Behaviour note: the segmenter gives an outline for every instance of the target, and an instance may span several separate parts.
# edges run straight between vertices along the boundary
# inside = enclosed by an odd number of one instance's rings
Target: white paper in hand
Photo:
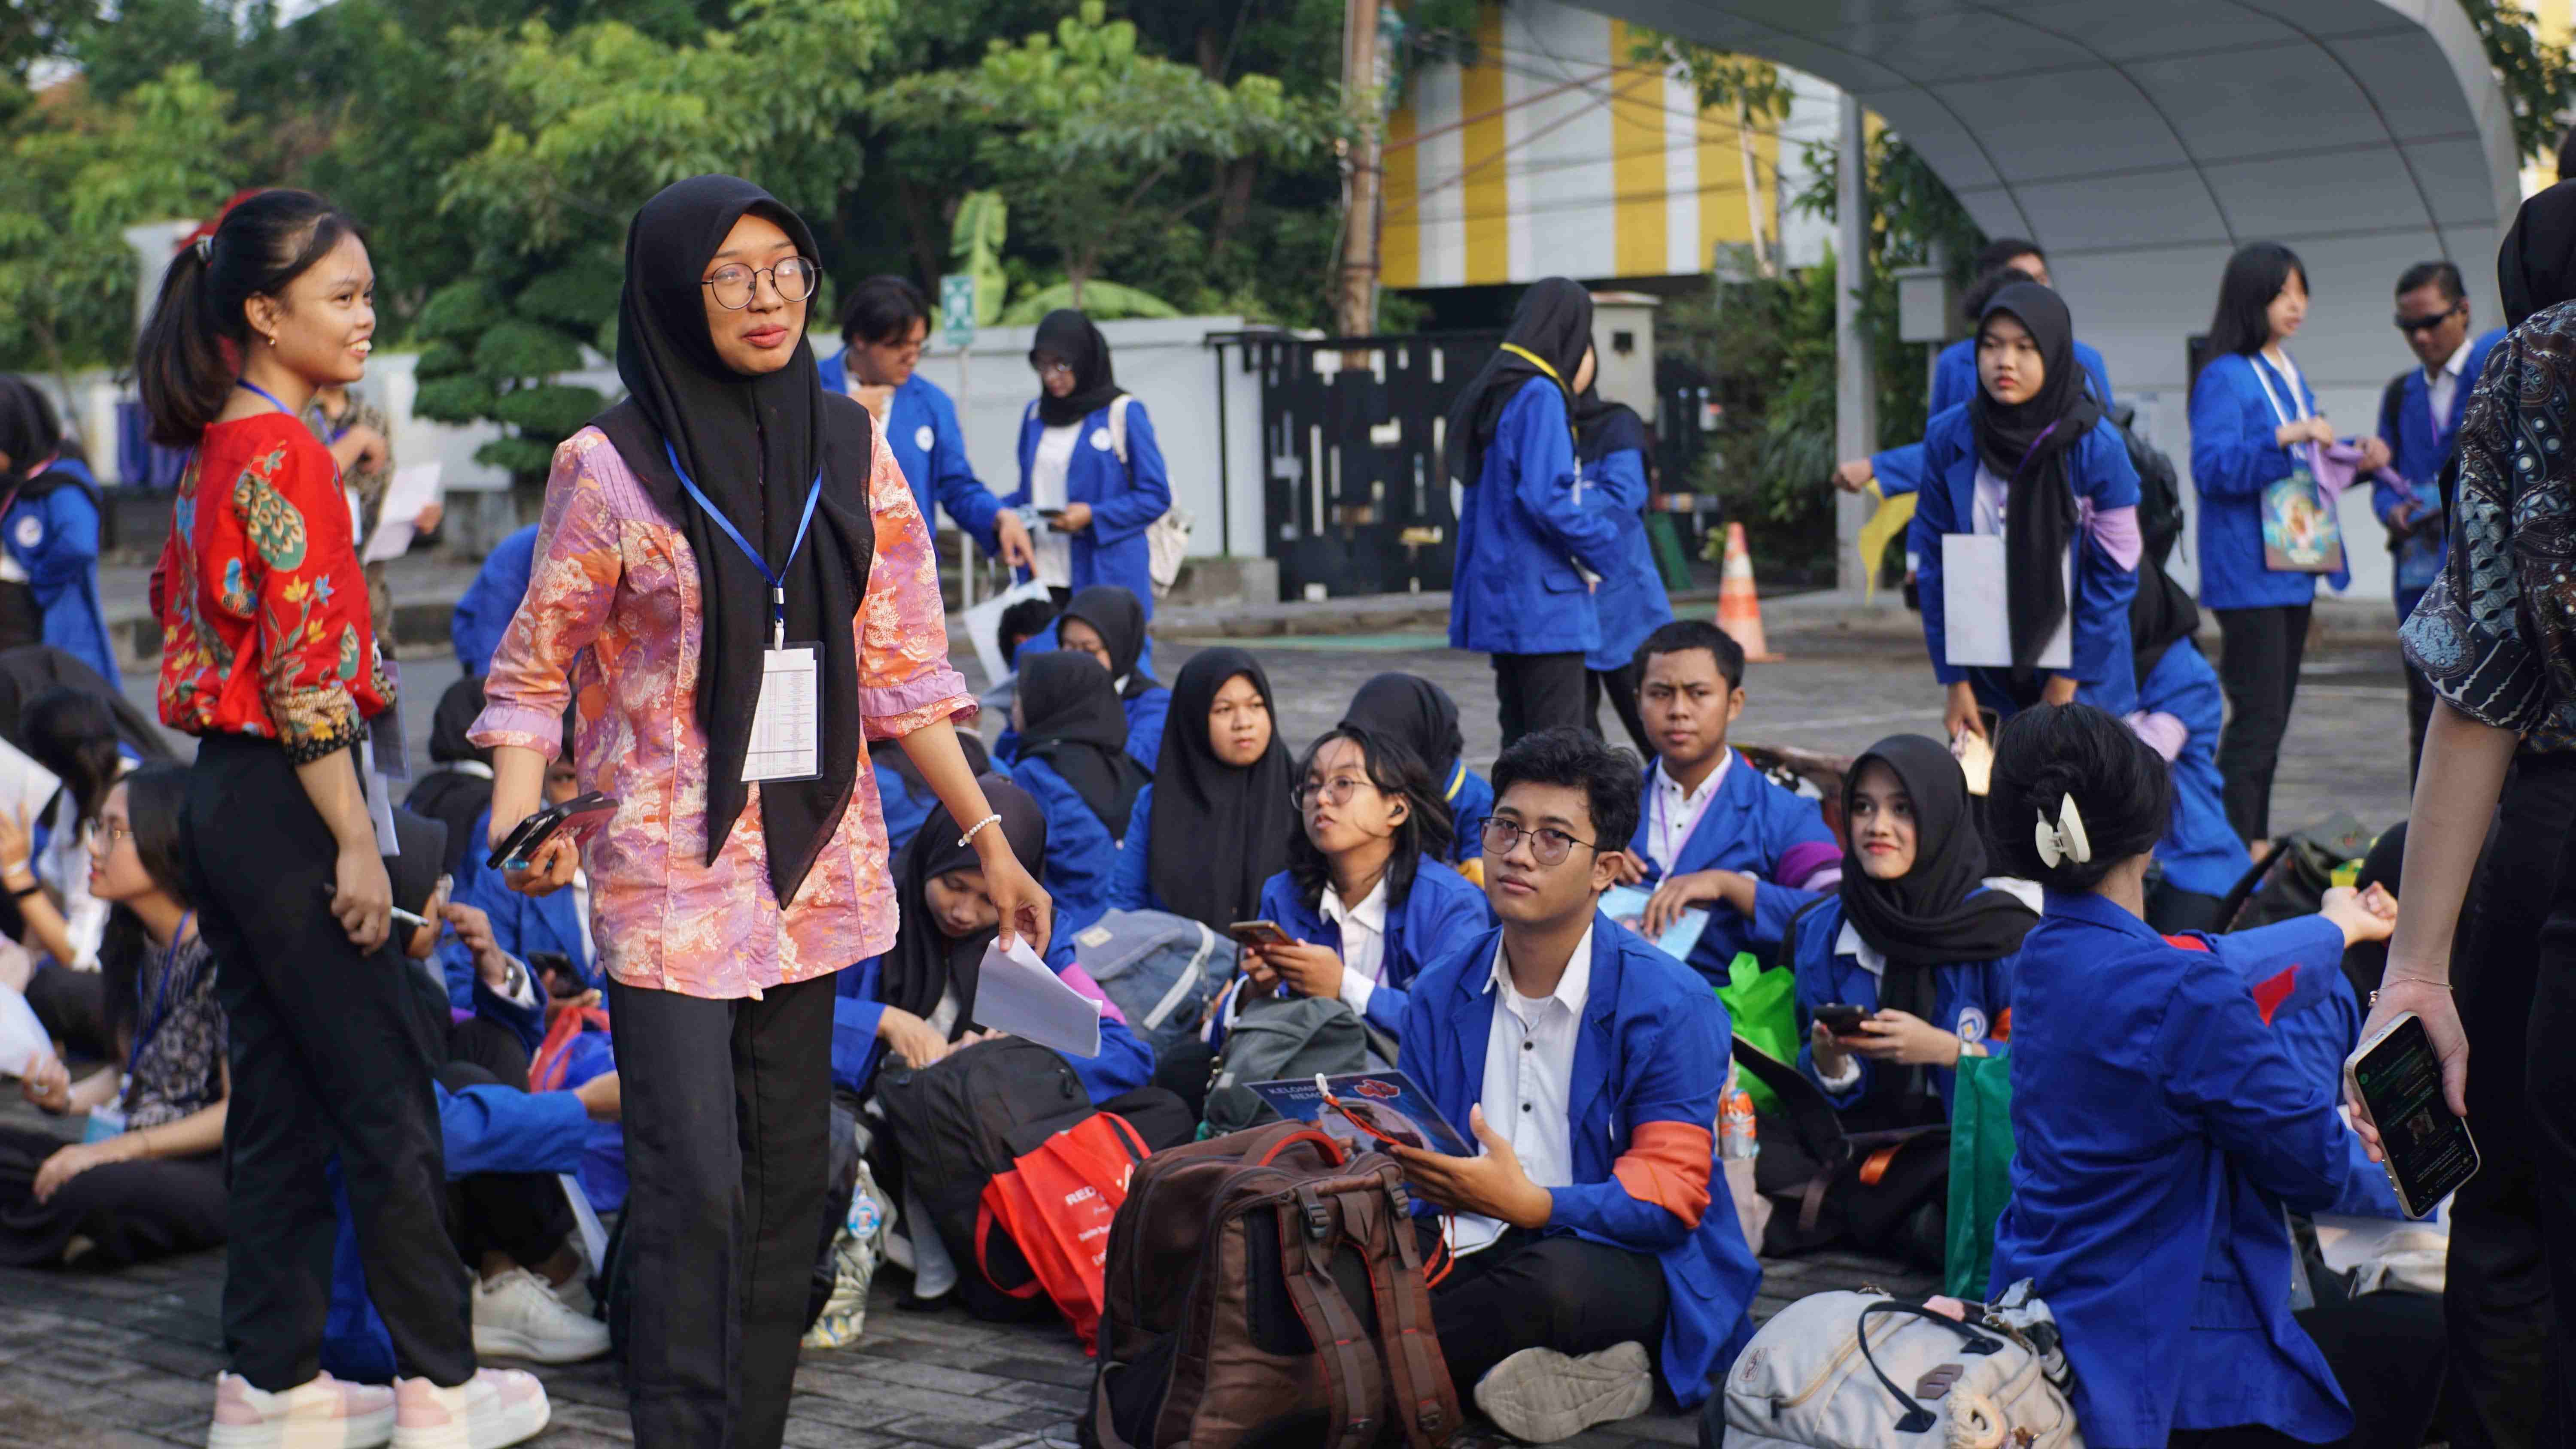
[[[23,1077],[38,1057],[52,1054],[52,1044],[49,1035],[23,996],[14,988],[0,984],[0,1075]]]
[[[972,1018],[984,1028],[1018,1036],[1070,1056],[1096,1058],[1100,1049],[1100,1006],[1062,981],[1023,940],[1015,937],[1007,953],[999,947],[998,940],[983,953]]]
[[[1046,585],[1031,579],[961,612],[960,618],[974,648],[988,688],[998,684],[1011,673],[1001,654],[997,631],[1003,613],[1013,605],[1028,599],[1048,599],[1050,595]]]
[[[439,499],[440,463],[430,463],[397,468],[380,507],[378,528],[367,541],[362,562],[371,563],[399,557],[407,551],[416,537],[415,523],[422,510]]]
[[[6,740],[0,740],[0,807],[15,811],[30,827],[40,822],[44,808],[52,800],[61,783],[60,779]]]
[[[2008,604],[2005,540],[2001,534],[1950,534],[1942,535],[1944,650],[1950,666],[2009,667],[2013,664]],[[2074,600],[2071,553],[2066,565],[2068,612],[2039,654],[2035,667],[2045,671],[2071,668],[2071,625]]]

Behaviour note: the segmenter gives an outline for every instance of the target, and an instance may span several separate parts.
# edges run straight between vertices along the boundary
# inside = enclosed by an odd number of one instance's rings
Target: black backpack
[[[1787,1256],[1841,1244],[1938,1268],[1945,1253],[1950,1128],[1944,1123],[1861,1132],[1847,1131],[1830,1101],[1805,1074],[1738,1037],[1731,1044],[1737,1067],[1772,1090],[1784,1110],[1758,1117],[1760,1151],[1755,1160],[1757,1190],[1776,1205],[1759,1250],[1764,1256]]]
[[[2123,406],[2111,410],[2107,415],[2118,429],[2139,482],[2141,494],[2137,517],[2146,560],[2162,568],[2184,531],[2185,519],[2177,469],[2168,455],[2148,445],[2132,429],[2135,407]]]
[[[1006,1037],[965,1046],[925,1069],[880,1071],[876,1092],[901,1159],[908,1188],[918,1194],[944,1244],[961,1268],[974,1263],[977,1208],[986,1184],[1055,1133],[1078,1124],[1096,1112],[1082,1084],[1062,1056],[1031,1041]]]
[[[1278,1114],[1251,1088],[1250,1083],[1389,1069],[1396,1057],[1395,1046],[1346,1004],[1333,998],[1253,996],[1248,990],[1217,1059],[1205,1107],[1205,1121],[1212,1136],[1233,1132],[1278,1120]]]

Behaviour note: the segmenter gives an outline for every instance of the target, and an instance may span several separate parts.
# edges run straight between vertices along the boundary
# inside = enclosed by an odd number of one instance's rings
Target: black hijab
[[[2068,609],[2063,569],[2078,513],[2066,459],[2102,417],[2102,404],[2091,396],[2073,351],[2072,320],[2059,294],[2037,283],[2021,282],[2001,288],[1984,308],[1979,328],[1999,313],[2014,317],[2030,334],[2042,356],[2045,374],[2038,392],[2024,403],[2007,405],[1994,400],[1981,384],[1970,397],[1969,414],[1980,458],[1998,476],[2007,480],[2006,531],[2007,603],[2015,676],[2026,679]]]
[[[2159,565],[2151,560],[2142,560],[2130,613],[2134,678],[2141,687],[2173,644],[2196,633],[2200,617],[2193,597]]]
[[[1038,402],[1041,423],[1051,427],[1075,424],[1108,405],[1124,391],[1114,381],[1109,345],[1095,324],[1082,312],[1067,308],[1049,312],[1038,325],[1029,355],[1033,369],[1041,354],[1054,356],[1073,366],[1074,389],[1059,399],[1041,385]]]
[[[1180,671],[1160,748],[1150,820],[1152,839],[1160,844],[1147,865],[1153,888],[1167,910],[1219,930],[1256,915],[1264,882],[1287,867],[1289,835],[1298,823],[1291,797],[1294,764],[1278,735],[1278,709],[1265,670],[1248,651],[1220,646],[1196,654]],[[1218,691],[1237,675],[1251,679],[1272,719],[1272,737],[1266,752],[1250,766],[1234,767],[1217,758],[1210,740],[1210,712]]]
[[[1946,746],[1923,736],[1901,735],[1884,738],[1854,760],[1843,785],[1844,818],[1851,821],[1862,770],[1873,759],[1884,763],[1897,775],[1911,801],[1916,834],[1915,861],[1906,875],[1894,880],[1875,880],[1864,871],[1856,842],[1847,849],[1839,893],[1846,916],[1865,942],[1886,957],[1890,978],[1902,968],[1999,959],[2015,951],[2038,917],[2011,895],[1998,891],[1978,892],[1987,867],[1984,846],[1970,813],[1965,778]]]
[[[1445,795],[1464,745],[1457,706],[1441,687],[1418,676],[1390,671],[1371,678],[1356,692],[1340,723],[1354,725],[1407,745],[1432,770],[1435,788]]]
[[[596,420],[656,505],[688,541],[698,571],[704,620],[694,695],[696,718],[709,739],[704,852],[712,864],[750,795],[740,776],[772,631],[767,575],[684,490],[665,447],[736,531],[761,548],[766,566],[785,570],[785,635],[790,644],[819,644],[819,778],[763,783],[761,811],[770,879],[779,902],[790,901],[836,828],[853,792],[862,731],[854,626],[875,543],[869,494],[874,426],[864,406],[821,388],[810,343],[800,336],[789,364],[776,372],[747,377],[722,363],[707,323],[701,273],[746,212],[774,221],[809,260],[819,252],[803,220],[756,185],[732,176],[703,175],[673,184],[643,205],[630,225],[619,316],[618,371],[630,395]],[[809,489],[820,472],[822,487],[809,535],[790,561]]]
[[[441,765],[473,760],[489,765],[491,757],[489,749],[474,744],[468,735],[486,705],[484,682],[479,676],[463,675],[442,693],[434,709],[428,749],[430,761]]]
[[[1528,379],[1548,374],[1532,357],[1543,359],[1566,399],[1569,424],[1574,416],[1572,386],[1586,350],[1591,346],[1592,297],[1580,284],[1561,276],[1537,281],[1520,299],[1502,345],[1460,394],[1447,417],[1446,462],[1450,475],[1469,488],[1478,483],[1485,448],[1490,444],[1504,410]]]
[[[1018,750],[1020,758],[1045,760],[1073,787],[1114,838],[1122,841],[1138,792],[1151,779],[1144,767],[1125,752],[1129,724],[1108,675],[1088,653],[1061,650],[1022,657],[1016,685],[1023,719]]]
[[[901,911],[897,940],[881,961],[878,1000],[928,1020],[953,984],[960,1006],[948,1038],[954,1042],[970,1028],[982,954],[998,933],[997,925],[953,941],[940,930],[926,894],[926,882],[951,871],[983,869],[972,845],[958,846],[959,827],[943,805],[934,809],[898,859],[894,873]],[[984,775],[978,781],[992,811],[1003,817],[998,824],[1020,864],[1035,877],[1043,866],[1047,835],[1043,811],[1029,794],[1004,776]]]
[[[1094,585],[1075,592],[1058,618],[1059,639],[1063,619],[1078,619],[1090,625],[1109,648],[1112,681],[1125,681],[1119,697],[1131,701],[1164,685],[1136,668],[1147,638],[1147,620],[1141,603],[1133,592],[1118,585]]]
[[[1579,460],[1591,463],[1621,450],[1634,449],[1651,458],[1650,436],[1641,416],[1626,404],[1607,401],[1600,397],[1596,384],[1586,388],[1576,401],[1574,416]]]
[[[2524,201],[2498,252],[2498,283],[2507,327],[2518,327],[2530,316],[2576,297],[2576,181],[2561,181]]]

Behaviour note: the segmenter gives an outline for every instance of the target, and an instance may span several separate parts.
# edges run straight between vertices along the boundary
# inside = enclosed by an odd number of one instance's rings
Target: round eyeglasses
[[[1327,781],[1307,780],[1292,789],[1292,799],[1301,811],[1307,809],[1319,796],[1323,803],[1336,807],[1347,804],[1362,786],[1372,789],[1378,788],[1373,782],[1352,776],[1340,776]]]
[[[736,263],[720,268],[701,283],[712,290],[718,304],[728,310],[741,310],[751,305],[759,279],[767,275],[781,300],[799,303],[811,297],[816,289],[818,272],[815,262],[802,257],[790,257],[769,268],[751,268]]]
[[[1540,865],[1553,866],[1564,863],[1574,845],[1583,845],[1597,851],[1602,848],[1598,843],[1583,840],[1551,827],[1525,828],[1507,819],[1488,817],[1482,828],[1482,840],[1487,856],[1503,856],[1513,850],[1524,835],[1530,838],[1533,855]]]

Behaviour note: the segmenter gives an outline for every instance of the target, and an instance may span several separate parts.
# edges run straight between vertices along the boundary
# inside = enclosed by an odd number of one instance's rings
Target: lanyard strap
[[[790,552],[779,571],[772,571],[761,554],[699,488],[677,458],[675,451],[666,437],[666,456],[687,493],[721,530],[750,559],[769,583],[773,616],[773,648],[784,648],[784,568],[791,567],[806,537],[817,505],[822,475],[820,469],[813,480]]]
[[[295,413],[273,394],[258,385],[247,380],[237,380],[237,386],[250,391],[268,401],[281,412],[291,416]]]
[[[289,408],[273,394],[256,384],[244,379],[237,379],[236,386],[250,391],[269,402],[281,412],[291,417],[296,415],[294,410]],[[341,483],[344,474],[334,457],[335,485]],[[334,432],[331,442],[335,445],[347,430],[343,428]],[[193,460],[193,447],[188,461],[183,461],[182,474],[183,479],[189,462]],[[358,520],[353,509],[352,525],[354,534]]]
[[[163,954],[158,991],[131,1045],[125,1072],[130,1079],[147,1044],[165,1023],[175,1004],[195,989],[194,973],[184,989],[177,989],[177,960],[187,938],[187,929],[195,914],[191,911],[184,915],[170,946]],[[138,1008],[144,1006],[140,982],[136,987]]]
[[[2272,365],[2258,352],[2251,357],[2258,380],[2265,393],[2267,401],[2279,422],[2284,425],[2304,419],[2307,415],[2303,399],[2298,398],[2296,386],[2284,375],[2283,385],[2291,394],[2291,401],[2298,406],[2298,411],[2294,413],[2284,406],[2271,381]]]
[[[1579,430],[1575,427],[1573,390],[1558,372],[1547,360],[1533,352],[1516,344],[1506,342],[1501,345],[1501,350],[1525,359],[1558,385],[1567,400],[1567,418],[1570,437],[1574,439],[1579,453]],[[1576,493],[1579,502],[1581,484],[1580,471],[1578,466]]]
[[[1561,387],[1570,391],[1564,379],[1548,361],[1533,352],[1518,345],[1507,342],[1501,345],[1501,350],[1514,354],[1530,362]]]

